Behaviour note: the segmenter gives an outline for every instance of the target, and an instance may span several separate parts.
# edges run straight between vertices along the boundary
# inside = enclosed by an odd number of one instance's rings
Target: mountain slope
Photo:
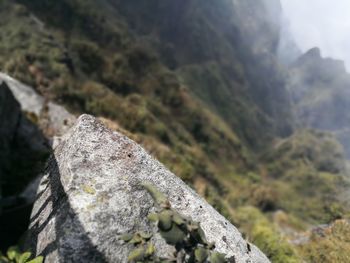
[[[275,56],[279,39],[279,26],[277,22],[270,19],[270,11],[265,6],[263,1],[229,1],[221,0],[216,2],[210,1],[162,1],[151,1],[142,5],[137,1],[110,1],[123,16],[132,30],[142,37],[142,41],[150,46],[156,47],[163,62],[172,69],[177,71],[193,93],[207,103],[229,123],[247,143],[254,145],[262,142],[254,131],[260,131],[259,137],[268,137],[278,135],[290,135],[292,118],[289,96],[284,88],[283,74],[276,63]]]
[[[350,76],[346,71],[344,62],[334,59],[321,57],[321,52],[317,47],[310,50],[290,66],[290,81],[289,87],[295,103],[298,117],[301,121],[302,125],[331,132],[335,135],[342,144],[348,157],[350,156],[350,134],[349,129],[350,117],[348,113],[350,110],[350,89]]]

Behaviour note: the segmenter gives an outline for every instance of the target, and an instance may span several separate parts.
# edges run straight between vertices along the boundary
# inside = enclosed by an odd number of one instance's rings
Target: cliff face
[[[348,158],[350,155],[350,143],[349,145],[350,134],[349,130],[350,116],[348,113],[350,109],[350,76],[346,71],[344,63],[345,62],[329,58],[322,58],[320,49],[314,48],[309,51],[298,59],[290,68],[290,84],[289,88],[294,100],[298,117],[303,125],[317,129],[328,131],[332,132],[339,140],[345,148]]]

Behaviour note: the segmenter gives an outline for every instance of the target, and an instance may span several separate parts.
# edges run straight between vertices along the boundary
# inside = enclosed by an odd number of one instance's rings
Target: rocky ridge
[[[55,148],[54,153],[50,159],[46,174],[42,180],[38,192],[38,198],[32,211],[29,240],[27,244],[39,255],[44,255],[47,262],[125,262],[131,248],[118,238],[123,234],[135,231],[155,232],[154,227],[147,221],[147,214],[154,209],[154,203],[148,193],[140,185],[145,182],[154,185],[162,192],[167,195],[173,208],[183,215],[187,216],[200,223],[207,237],[208,241],[216,243],[217,250],[235,258],[236,262],[270,262],[254,245],[248,245],[236,228],[217,212],[206,202],[182,181],[149,155],[137,144],[121,134],[109,130],[94,117],[87,115],[82,115],[77,122],[62,139],[61,143]],[[171,248],[156,234],[153,241],[158,252],[163,256],[172,252]]]

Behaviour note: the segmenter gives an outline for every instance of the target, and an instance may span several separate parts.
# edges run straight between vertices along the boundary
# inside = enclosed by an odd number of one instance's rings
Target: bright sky
[[[304,51],[316,46],[320,47],[324,57],[330,57],[345,60],[347,65],[348,70],[350,70],[350,0],[281,0],[284,12],[290,22],[291,30],[298,45]]]

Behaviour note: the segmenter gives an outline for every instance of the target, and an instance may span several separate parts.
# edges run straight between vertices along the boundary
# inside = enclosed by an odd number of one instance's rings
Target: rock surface
[[[37,117],[38,121],[38,125],[43,131],[46,136],[47,137],[52,139],[53,137],[62,135],[73,125],[76,120],[75,116],[67,111],[64,107],[51,102],[48,102],[32,88],[22,83],[17,80],[12,78],[6,74],[0,72],[0,81],[6,82],[10,89],[21,106],[22,111],[33,114]]]
[[[0,147],[1,153],[5,152],[9,147],[11,140],[13,140],[18,124],[20,117],[20,106],[14,97],[11,91],[5,82],[0,81],[0,123],[1,121],[0,130]]]
[[[28,225],[28,219],[30,215],[31,207],[35,200],[36,189],[35,184],[31,183],[31,187],[27,187],[26,191],[19,195],[19,192],[24,189],[29,180],[33,179],[39,173],[38,168],[40,158],[44,159],[44,154],[48,154],[49,148],[45,139],[41,132],[32,122],[27,119],[25,114],[22,113],[20,104],[16,99],[7,82],[0,78],[0,177],[0,206],[0,223],[1,243],[2,249],[6,248],[11,245],[15,244],[26,229]]]
[[[4,73],[0,72],[0,83],[8,88],[0,89],[0,95],[4,100],[0,99],[0,107],[5,108],[4,113],[0,110],[0,119],[1,123],[0,132],[0,155],[9,156],[8,151],[3,150],[2,147],[10,148],[9,144],[2,141],[2,139],[13,140],[22,148],[27,148],[31,150],[34,156],[36,155],[51,151],[51,148],[58,144],[60,137],[76,122],[76,117],[61,106],[51,102],[47,102],[44,97],[40,95],[31,87],[26,85]],[[39,173],[26,188],[20,195],[23,198],[29,203],[33,203],[35,199],[36,188],[41,176]],[[0,163],[1,168],[1,160],[7,164],[6,158],[1,158]]]
[[[78,120],[74,127],[63,137],[61,142],[56,148],[49,162],[46,174],[42,180],[38,190],[38,197],[32,212],[27,244],[37,255],[44,255],[47,263],[56,262],[125,262],[131,247],[125,244],[119,240],[120,235],[138,230],[143,231],[155,231],[154,226],[148,222],[146,217],[150,211],[154,210],[154,202],[148,193],[139,185],[144,181],[154,185],[168,196],[173,208],[182,214],[190,217],[201,224],[209,241],[216,243],[217,250],[230,256],[234,255],[237,262],[269,262],[265,255],[260,252],[255,246],[251,245],[249,250],[247,244],[237,229],[200,197],[182,181],[149,155],[137,144],[121,134],[109,130],[93,117],[88,115],[83,115]],[[157,233],[153,238],[158,251],[164,255],[171,251]]]
[[[41,110],[42,112],[44,102],[44,98],[42,97],[38,94],[30,87],[21,83],[18,81],[12,78],[6,74],[0,72],[0,81],[6,82],[7,84],[10,88],[16,99],[20,102],[22,110],[35,113],[36,115],[40,115]]]
[[[0,200],[1,198],[1,186],[3,169],[6,164],[8,155],[10,151],[11,143],[15,135],[18,125],[20,117],[20,107],[18,103],[11,92],[6,83],[0,80]],[[1,212],[1,206],[0,209]]]

